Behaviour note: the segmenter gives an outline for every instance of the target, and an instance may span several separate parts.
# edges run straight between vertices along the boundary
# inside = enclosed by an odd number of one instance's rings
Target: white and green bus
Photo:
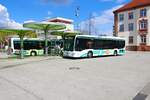
[[[30,56],[43,55],[44,53],[44,48],[43,50],[44,46],[44,40],[37,38],[25,38],[24,41],[24,48],[23,46],[24,50],[24,55],[28,55],[26,56],[32,55]],[[9,53],[18,55],[20,52],[20,39],[18,38],[10,38],[9,41],[9,47],[8,51]]]
[[[99,36],[82,35],[78,35],[74,36],[69,36],[65,38],[64,42],[64,46],[63,57],[68,57],[79,58],[86,57],[90,58],[96,56],[114,55],[116,56],[117,55],[124,55],[125,53],[125,39],[118,37]]]
[[[24,38],[24,55],[31,56],[33,56],[44,55],[45,51],[44,52],[45,45],[45,41],[43,39],[35,38]],[[11,38],[10,37],[9,42],[8,54],[14,54],[18,55],[20,52],[20,39],[18,38]],[[62,45],[63,41],[59,39],[50,39],[52,40],[48,40],[48,52],[49,54],[53,53],[57,53],[55,52],[53,51],[57,51],[55,49],[56,45]]]

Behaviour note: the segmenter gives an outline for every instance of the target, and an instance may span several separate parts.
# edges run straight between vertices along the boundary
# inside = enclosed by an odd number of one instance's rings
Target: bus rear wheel
[[[87,55],[88,58],[92,58],[93,56],[93,54],[90,50]]]
[[[32,51],[30,55],[32,56],[36,56],[37,55],[35,51]]]
[[[118,56],[118,53],[116,49],[114,52],[114,56]]]

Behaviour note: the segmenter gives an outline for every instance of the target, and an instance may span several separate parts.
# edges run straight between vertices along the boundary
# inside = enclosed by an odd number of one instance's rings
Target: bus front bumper
[[[63,53],[63,57],[69,57],[76,58],[80,57],[79,54],[79,53],[72,51],[64,51]]]

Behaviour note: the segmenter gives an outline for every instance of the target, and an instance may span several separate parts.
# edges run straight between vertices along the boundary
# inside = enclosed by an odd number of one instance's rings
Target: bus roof
[[[36,38],[24,38],[24,40],[42,40],[44,39]],[[20,38],[10,38],[13,40],[20,40]]]
[[[45,39],[37,38],[24,38],[24,40],[28,40],[33,41],[31,40],[36,41],[45,41]],[[61,39],[60,39],[48,39],[48,41],[59,41],[57,40],[62,41]],[[16,38],[11,38],[12,41],[16,40],[20,40],[20,38],[18,38],[14,37]]]
[[[110,36],[100,36],[88,35],[76,35],[76,37],[87,38],[102,39],[106,39],[119,40],[125,40],[125,38],[118,37]]]

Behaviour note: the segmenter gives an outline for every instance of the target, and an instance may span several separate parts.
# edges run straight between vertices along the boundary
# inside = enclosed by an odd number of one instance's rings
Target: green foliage
[[[3,37],[5,37],[7,35],[18,35],[20,39],[21,42],[20,47],[21,47],[20,54],[20,58],[23,59],[24,58],[23,49],[23,39],[25,36],[32,37],[38,37],[35,35],[37,34],[30,30],[26,30],[12,29],[1,29],[0,32]],[[2,38],[2,40],[3,40],[3,39]]]
[[[14,33],[12,33],[4,32],[0,31],[0,43],[4,43],[5,42],[5,38],[11,35],[14,35]]]
[[[5,38],[11,35],[18,35],[20,39],[21,38],[24,38],[25,36],[31,38],[36,38],[37,36],[38,35],[34,32],[30,30],[19,30],[15,29],[17,30],[9,29],[0,29],[0,43],[1,43],[5,42]]]

